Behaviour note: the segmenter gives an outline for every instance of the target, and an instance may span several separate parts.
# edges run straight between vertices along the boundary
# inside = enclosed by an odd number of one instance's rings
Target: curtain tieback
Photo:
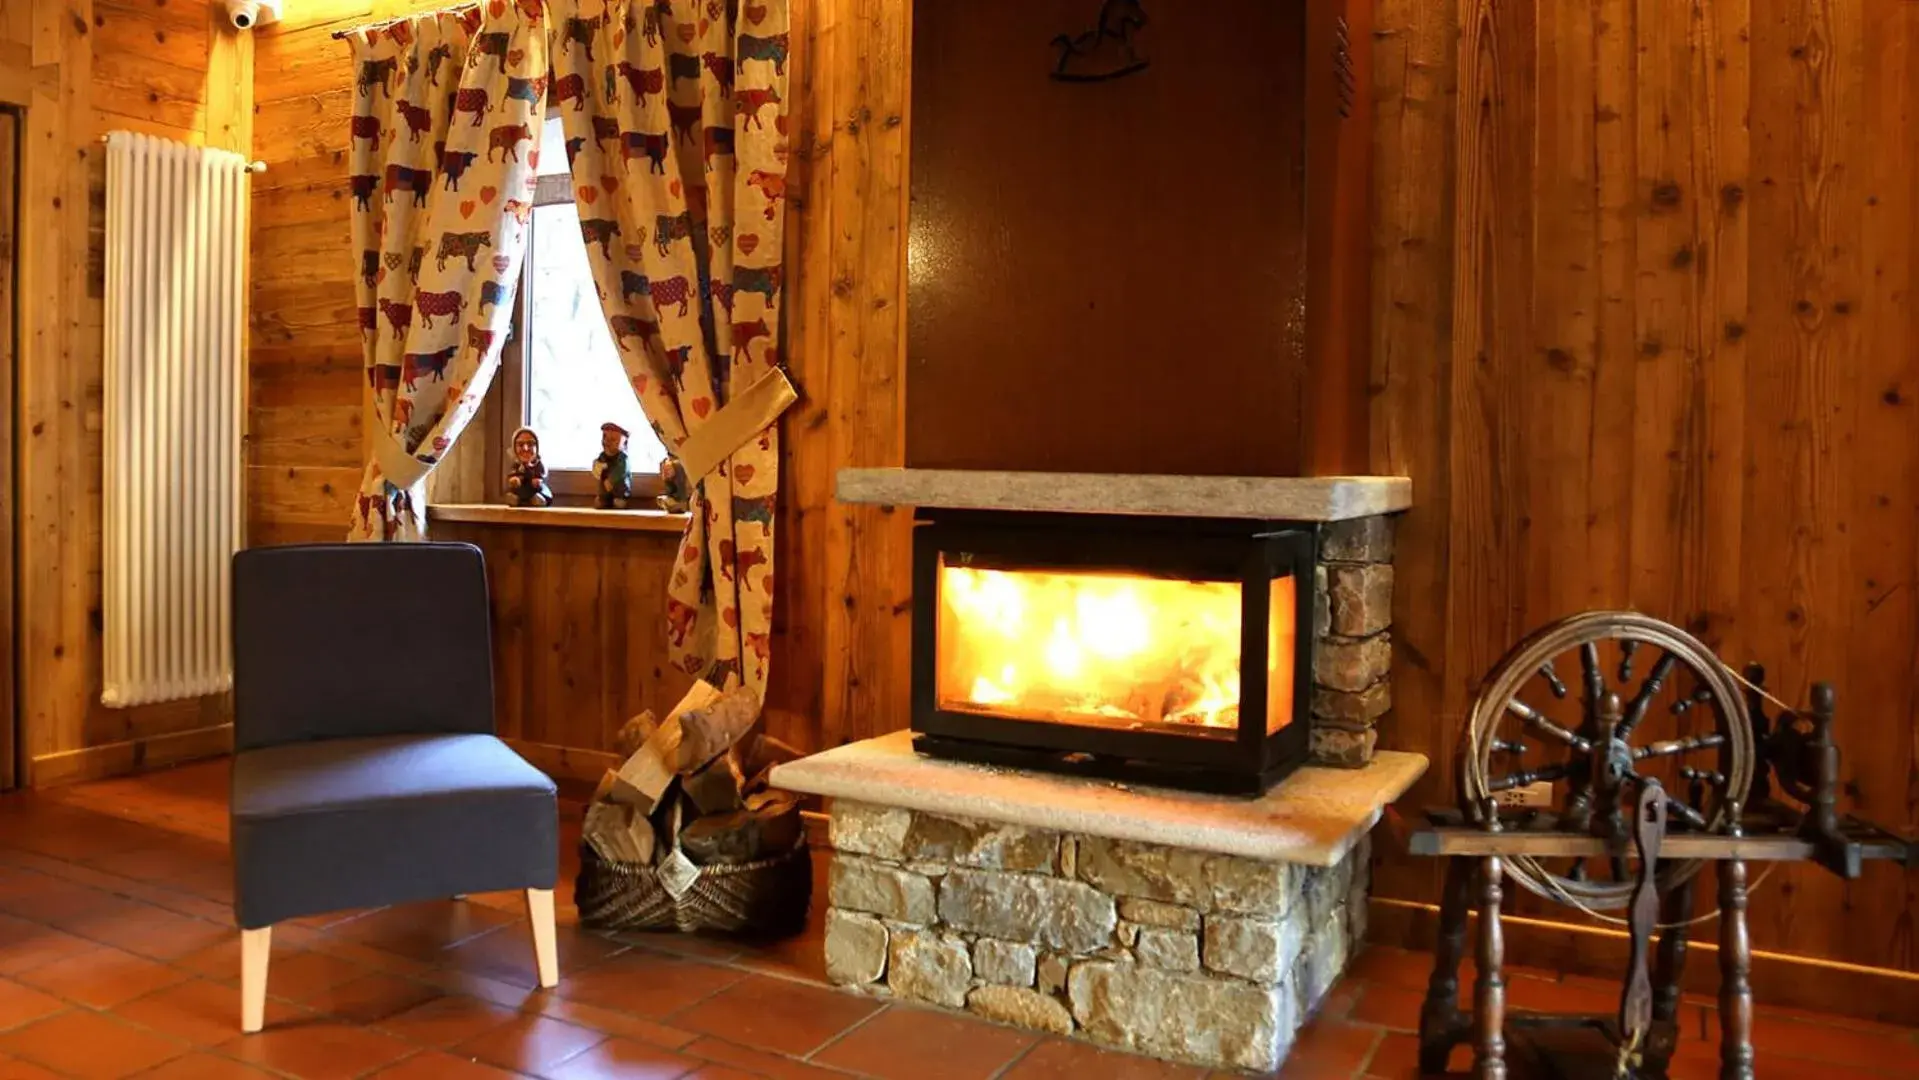
[[[706,422],[690,434],[675,452],[691,486],[696,485],[740,449],[777,421],[781,414],[798,400],[797,392],[782,370],[774,367],[742,391],[736,394]]]
[[[386,482],[397,488],[410,489],[422,481],[431,471],[432,467],[408,453],[382,420],[370,394],[363,399],[363,436],[368,442],[372,457],[378,464]]]

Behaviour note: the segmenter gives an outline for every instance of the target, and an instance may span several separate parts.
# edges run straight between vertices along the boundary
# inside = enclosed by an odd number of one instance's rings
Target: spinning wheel
[[[1659,780],[1673,831],[1720,832],[1736,816],[1752,784],[1755,758],[1754,734],[1742,690],[1716,656],[1696,639],[1667,623],[1632,612],[1593,612],[1551,624],[1527,638],[1496,667],[1476,700],[1457,764],[1461,806],[1470,820],[1482,822],[1489,802],[1549,783],[1552,806],[1537,809],[1510,828],[1594,834],[1613,842],[1616,854],[1599,858],[1508,858],[1505,873],[1522,886],[1547,899],[1598,911],[1622,909],[1631,901],[1637,875],[1630,863],[1629,822],[1645,779]],[[1658,889],[1662,894],[1693,879],[1703,865],[1696,860],[1666,860],[1658,865]]]

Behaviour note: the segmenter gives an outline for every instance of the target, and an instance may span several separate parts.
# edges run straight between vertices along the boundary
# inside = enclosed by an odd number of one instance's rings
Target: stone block
[[[1345,910],[1335,912],[1315,925],[1304,934],[1299,954],[1294,964],[1291,984],[1295,994],[1298,1014],[1303,1020],[1316,1010],[1346,967],[1351,951]]]
[[[1312,716],[1318,719],[1331,720],[1354,728],[1369,726],[1392,708],[1391,679],[1382,679],[1357,693],[1320,687],[1313,687],[1311,703]]]
[[[964,1007],[973,973],[966,943],[956,937],[928,932],[896,932],[892,935],[887,974],[887,985],[896,995],[955,1008]]]
[[[879,915],[899,922],[917,925],[930,924],[936,918],[935,887],[928,878],[882,863],[854,856],[835,854],[829,876],[829,902],[834,907]]]
[[[1075,838],[1067,837],[1061,840],[1058,861],[1058,872],[1060,876],[1070,879],[1077,876],[1077,844]]]
[[[915,813],[902,841],[904,858],[980,868],[1052,873],[1058,852],[1059,838],[1057,834],[1004,824]]]
[[[1277,983],[1290,972],[1299,953],[1303,933],[1299,918],[1273,921],[1210,914],[1205,921],[1203,940],[1203,960],[1208,969],[1263,983]]]
[[[835,798],[830,806],[829,821],[829,843],[837,851],[897,860],[903,855],[905,837],[913,819],[912,813],[902,808],[886,807]]]
[[[1208,910],[1217,909],[1256,914],[1281,915],[1289,904],[1292,882],[1290,865],[1096,837],[1082,837],[1078,839],[1080,877],[1107,893]]]
[[[826,916],[824,945],[826,974],[830,981],[840,985],[860,986],[879,980],[885,971],[888,948],[888,931],[880,921],[869,916],[829,908]]]
[[[1070,968],[1070,958],[1062,954],[1048,953],[1039,959],[1036,966],[1036,984],[1041,991],[1051,994],[1059,994],[1064,992]]]
[[[1140,929],[1139,925],[1122,920],[1118,925],[1116,931],[1117,938],[1121,945],[1130,948],[1136,943]]]
[[[966,1006],[969,1010],[989,1020],[1062,1035],[1070,1035],[1073,1029],[1073,1016],[1062,1003],[1054,997],[1028,989],[1009,986],[989,985],[976,988],[967,995]]]
[[[1351,639],[1334,636],[1317,641],[1314,655],[1315,683],[1331,689],[1353,692],[1363,691],[1387,676],[1391,662],[1390,634],[1383,632],[1368,638]]]
[[[1332,632],[1332,621],[1330,601],[1330,579],[1327,565],[1319,564],[1314,567],[1314,641],[1322,639]]]
[[[1394,518],[1387,514],[1325,524],[1320,533],[1319,557],[1323,562],[1339,562],[1391,563],[1394,557]]]
[[[1138,897],[1123,897],[1118,900],[1118,912],[1122,919],[1148,926],[1190,930],[1197,930],[1200,925],[1200,914],[1189,908]]]
[[[1033,945],[980,937],[973,945],[973,970],[978,977],[989,982],[1024,987],[1033,986],[1035,979],[1036,955]]]
[[[1134,950],[1140,963],[1176,971],[1195,971],[1199,966],[1198,935],[1192,930],[1152,927],[1141,927]]]
[[[1335,565],[1329,569],[1329,587],[1331,630],[1335,634],[1359,637],[1371,635],[1391,625],[1394,575],[1392,566],[1384,564],[1361,564],[1357,565]]]
[[[1075,965],[1068,979],[1068,996],[1074,1018],[1090,1039],[1124,1050],[1197,1063],[1265,1072],[1277,1068],[1295,1029],[1290,992],[1278,986],[1259,986],[1239,981],[1176,973],[1142,965],[1089,962]]]
[[[1310,732],[1311,761],[1315,764],[1343,768],[1361,768],[1373,759],[1378,733],[1372,727],[1353,729],[1326,722],[1315,722]]]
[[[939,917],[952,928],[1005,940],[1037,943],[1073,953],[1088,953],[1109,943],[1118,920],[1113,899],[1088,885],[1054,878],[984,870],[956,869],[941,881],[937,908]]]

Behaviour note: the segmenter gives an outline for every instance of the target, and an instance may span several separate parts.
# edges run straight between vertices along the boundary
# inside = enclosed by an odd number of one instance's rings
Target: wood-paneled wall
[[[1523,0],[1377,0],[1372,460],[1375,470],[1413,476],[1416,500],[1398,540],[1395,705],[1381,744],[1429,753],[1436,768],[1408,805],[1450,801],[1450,761],[1477,679],[1529,628],[1581,608],[1633,607],[1689,627],[1731,662],[1763,661],[1780,696],[1803,703],[1813,680],[1836,683],[1848,808],[1893,827],[1919,827],[1919,596],[1919,370],[1914,363],[1915,158],[1919,145],[1919,8],[1889,0],[1603,0],[1585,5]],[[1754,895],[1754,944],[1760,949],[1915,973],[1919,878],[1881,863],[1851,885],[1806,867],[1780,870]],[[1412,902],[1435,899],[1437,867],[1402,857],[1380,867],[1379,894]],[[1919,994],[1883,994],[1888,982],[1850,978],[1861,1011],[1919,1010]]]
[[[223,8],[206,0],[63,0],[0,5],[0,99],[24,107],[18,406],[7,413],[18,416],[18,507],[21,748],[36,786],[219,751],[229,741],[224,699],[207,699],[123,710],[100,706],[100,534],[104,157],[97,138],[111,129],[131,129],[245,152],[251,143],[251,39],[224,28]]]

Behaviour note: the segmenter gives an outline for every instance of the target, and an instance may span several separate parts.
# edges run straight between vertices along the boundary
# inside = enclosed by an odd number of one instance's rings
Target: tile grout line
[[[815,1057],[873,1021],[878,1017],[891,1011],[895,1007],[889,1002],[881,1002],[878,1008],[829,1038],[797,1060],[813,1064]]]
[[[1048,1033],[1038,1033],[1036,1038],[989,1076],[988,1080],[1000,1080],[1029,1056],[1050,1037]]]

